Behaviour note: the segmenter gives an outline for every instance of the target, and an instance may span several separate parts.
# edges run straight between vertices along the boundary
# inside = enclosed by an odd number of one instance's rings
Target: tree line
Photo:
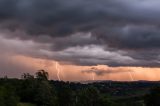
[[[136,100],[129,101],[121,100],[123,101],[118,101],[113,97],[109,96],[111,95],[104,94],[99,90],[101,89],[94,86],[94,85],[75,83],[66,82],[60,81],[62,82],[56,81],[50,81],[48,80],[49,76],[47,72],[44,70],[39,70],[35,75],[31,75],[28,73],[24,73],[21,77],[21,79],[9,79],[6,77],[0,79],[0,106],[18,106],[18,103],[22,102],[35,104],[37,106],[133,106],[160,106],[160,100],[159,102],[160,94],[160,88],[158,87],[151,89],[149,93],[142,97],[141,97],[140,101],[137,102]]]

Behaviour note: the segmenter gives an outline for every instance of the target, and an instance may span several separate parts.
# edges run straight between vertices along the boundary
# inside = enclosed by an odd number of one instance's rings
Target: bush
[[[15,94],[14,90],[12,89],[14,88],[8,87],[0,87],[0,106],[17,106],[19,98],[18,100],[18,98]]]

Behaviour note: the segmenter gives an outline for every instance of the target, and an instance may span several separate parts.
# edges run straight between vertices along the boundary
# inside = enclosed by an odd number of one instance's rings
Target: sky
[[[0,74],[1,77],[6,76],[16,78],[20,78],[21,74],[26,73],[34,74],[38,69],[44,69],[50,73],[50,79],[57,80],[71,81],[94,80],[113,80],[124,81],[147,80],[160,80],[160,6],[160,0],[0,0]]]

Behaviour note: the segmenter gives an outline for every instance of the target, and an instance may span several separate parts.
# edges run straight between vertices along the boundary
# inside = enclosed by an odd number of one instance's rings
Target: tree
[[[36,78],[35,80],[34,76],[27,73],[24,73],[22,76],[23,81],[22,79],[22,81],[21,88],[19,92],[20,98],[21,96],[21,101],[24,102],[28,102],[37,104],[37,106],[54,106],[56,105],[56,101],[54,100],[56,100],[55,91],[52,89],[55,87],[51,87],[50,83],[49,85],[48,76],[49,76],[48,73],[43,70],[39,70],[36,74]]]
[[[49,83],[48,79],[49,75],[48,72],[47,72],[44,70],[39,70],[36,74],[36,78],[38,79],[36,83],[35,96],[34,100],[38,106],[55,106],[56,104],[56,100],[55,91],[53,91],[53,87],[51,87],[51,85]]]
[[[88,87],[88,88],[81,90],[79,94],[78,95],[77,102],[78,106],[100,106],[100,95],[98,90],[94,87]]]
[[[49,81],[40,81],[38,84],[35,94],[35,101],[37,105],[38,106],[55,106],[56,104],[56,98],[54,90],[53,92],[53,87],[51,87],[49,83],[47,82]]]
[[[16,94],[15,93],[14,89],[12,87],[8,86],[2,86],[4,87],[0,87],[0,106],[17,106],[19,98],[18,100],[18,98]]]
[[[106,95],[104,96],[101,95],[99,103],[100,106],[115,106],[116,103],[112,103],[114,102],[110,99],[110,97]],[[119,104],[117,105],[116,106],[119,106],[121,106]]]
[[[49,75],[48,72],[47,72],[44,70],[39,70],[36,74],[36,78],[39,80],[48,80]]]
[[[4,93],[5,89],[2,87],[0,87],[0,106],[5,106]]]
[[[145,102],[146,106],[160,106],[160,87],[156,87],[150,90],[150,94],[146,95],[145,98]]]
[[[30,73],[23,73],[21,77],[22,79],[27,80],[34,79],[34,76],[29,74]]]
[[[58,91],[58,102],[59,106],[73,106],[73,92],[71,88],[70,89],[69,85],[61,85],[60,89]]]
[[[20,77],[23,79],[21,85],[20,90],[18,92],[21,98],[21,101],[24,102],[33,102],[34,98],[33,100],[35,93],[36,85],[37,83],[33,75],[28,74],[30,73],[25,73]]]

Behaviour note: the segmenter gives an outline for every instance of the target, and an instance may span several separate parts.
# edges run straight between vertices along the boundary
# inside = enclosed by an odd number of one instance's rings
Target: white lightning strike
[[[57,77],[60,82],[61,80],[60,75],[60,71],[59,64],[57,61],[55,64],[55,67],[57,71]]]
[[[93,71],[92,73],[92,79],[94,82],[95,79],[95,75]]]
[[[128,73],[132,81],[134,81],[134,79],[132,73],[129,71]]]
[[[93,82],[95,79],[95,75],[94,70],[96,70],[96,68],[94,67],[91,68],[92,72],[92,78]]]

